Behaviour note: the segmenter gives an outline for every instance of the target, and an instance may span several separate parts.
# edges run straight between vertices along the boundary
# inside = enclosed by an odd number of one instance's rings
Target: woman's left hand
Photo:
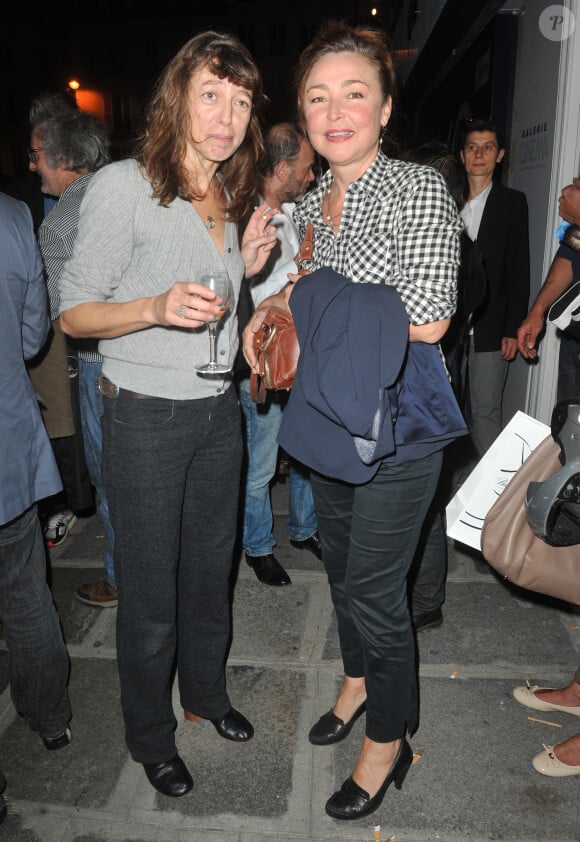
[[[255,209],[250,218],[243,235],[241,246],[241,253],[245,266],[245,274],[247,278],[251,277],[262,269],[277,241],[275,227],[268,223],[278,211],[264,203]]]

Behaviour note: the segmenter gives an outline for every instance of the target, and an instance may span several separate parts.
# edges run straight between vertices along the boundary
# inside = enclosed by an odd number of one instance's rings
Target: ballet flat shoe
[[[148,779],[154,788],[162,794],[171,797],[179,797],[183,796],[193,788],[193,780],[182,759],[177,755],[169,761],[151,764],[143,763],[144,770]]]
[[[554,755],[554,746],[544,745],[544,750],[533,758],[532,763],[535,770],[544,775],[552,777],[560,777],[580,775],[580,765],[573,766],[563,763]]]
[[[580,706],[566,706],[554,704],[541,700],[535,695],[538,691],[542,692],[553,688],[543,688],[535,685],[533,686],[517,686],[512,692],[515,699],[522,705],[532,709],[544,712],[561,712],[580,717]]]
[[[250,740],[254,734],[254,729],[251,723],[239,712],[232,707],[226,715],[220,719],[208,719],[215,728],[219,735],[225,739],[236,742],[244,742]],[[184,714],[186,720],[193,722],[201,721],[201,717],[185,709]]]
[[[320,718],[311,729],[309,733],[309,741],[314,745],[318,746],[335,744],[340,742],[347,737],[356,721],[366,711],[366,700],[359,707],[348,722],[345,722],[334,714],[331,709]]]
[[[412,750],[406,740],[402,739],[397,755],[386,778],[378,792],[371,798],[350,776],[344,783],[340,790],[331,796],[325,807],[327,814],[333,818],[341,820],[353,820],[362,818],[374,812],[381,804],[388,788],[393,780],[397,789],[401,788],[413,758]]]

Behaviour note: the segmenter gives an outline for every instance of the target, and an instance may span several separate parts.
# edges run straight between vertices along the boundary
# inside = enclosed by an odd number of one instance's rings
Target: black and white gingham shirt
[[[384,283],[394,286],[400,294],[412,323],[423,324],[450,317],[456,310],[457,273],[460,257],[459,237],[463,224],[442,176],[432,168],[387,158],[381,151],[361,178],[349,185],[344,201],[340,228],[336,237],[331,226],[324,221],[321,209],[322,198],[333,180],[331,172],[327,171],[318,186],[297,205],[293,215],[302,241],[308,220],[315,224],[313,259],[302,266],[310,271],[327,266],[356,282]]]

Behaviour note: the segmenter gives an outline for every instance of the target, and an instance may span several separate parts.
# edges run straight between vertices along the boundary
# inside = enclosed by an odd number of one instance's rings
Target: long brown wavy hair
[[[239,221],[249,209],[256,192],[256,173],[263,158],[264,150],[260,118],[260,111],[265,101],[260,73],[250,53],[235,36],[208,31],[197,35],[185,44],[168,64],[158,81],[147,109],[145,130],[137,145],[136,156],[152,184],[153,196],[165,208],[177,197],[190,201],[203,199],[203,193],[184,166],[187,143],[191,136],[191,118],[189,108],[189,89],[191,77],[198,69],[207,68],[219,78],[225,79],[251,93],[252,99],[252,112],[245,139],[233,155],[219,166],[218,171],[222,194],[230,221]]]

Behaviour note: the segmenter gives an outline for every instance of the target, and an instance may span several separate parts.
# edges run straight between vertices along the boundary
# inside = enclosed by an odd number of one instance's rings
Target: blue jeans
[[[117,656],[127,744],[133,759],[144,764],[168,761],[176,755],[172,686],[176,666],[182,708],[208,719],[221,719],[231,707],[225,685],[225,661],[231,633],[229,581],[236,533],[242,452],[241,417],[234,387],[224,394],[204,399],[174,401],[161,398],[136,399],[121,390],[117,398],[104,397],[103,473],[115,536],[115,565],[119,596],[117,616]]]
[[[8,651],[8,669],[12,700],[16,709],[33,731],[37,731],[44,738],[53,738],[63,734],[70,720],[71,714],[67,685],[69,672],[69,660],[56,610],[46,577],[46,560],[43,536],[36,505],[0,528],[0,618]]]
[[[98,511],[103,524],[107,543],[107,549],[104,559],[104,567],[107,580],[112,587],[116,589],[116,582],[113,559],[114,545],[114,532],[111,522],[108,503],[102,476],[102,432],[103,398],[98,387],[98,379],[101,373],[101,362],[88,362],[79,357],[79,384],[81,419],[82,430],[86,461],[91,481],[99,501]]]
[[[420,460],[397,466],[382,464],[374,478],[366,484],[355,486],[312,473],[311,477],[319,524],[322,553],[338,623],[339,638],[345,674],[351,677],[364,677],[367,691],[366,736],[377,742],[391,742],[416,729],[418,718],[417,685],[415,647],[407,596],[407,578],[419,538],[423,522],[437,486],[443,453],[437,452]]]
[[[251,557],[270,554],[276,543],[272,532],[273,522],[270,494],[270,484],[276,472],[278,449],[277,438],[281,424],[285,396],[268,394],[266,405],[258,405],[250,397],[250,379],[242,379],[239,384],[239,397],[245,421],[247,460],[242,543],[244,550]],[[287,523],[290,539],[303,542],[317,531],[317,521],[310,481],[306,469],[291,459],[289,478],[289,515]]]

